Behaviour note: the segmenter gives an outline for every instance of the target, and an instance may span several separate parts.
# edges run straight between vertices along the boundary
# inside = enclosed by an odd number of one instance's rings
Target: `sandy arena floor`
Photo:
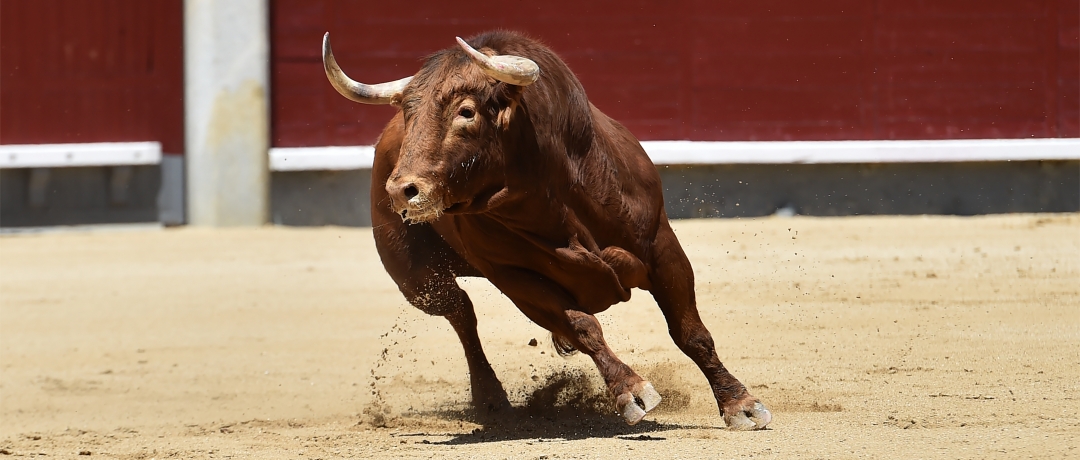
[[[359,458],[1078,458],[1080,450],[1080,214],[947,217],[783,218],[681,221],[674,224],[697,272],[699,306],[727,367],[771,408],[776,418],[768,431],[726,432],[700,372],[674,346],[651,297],[643,291],[600,316],[612,349],[657,386],[665,401],[638,426],[628,427],[613,412],[587,356],[554,357],[548,334],[529,322],[484,280],[462,280],[476,303],[487,352],[517,408],[495,424],[481,426],[470,420],[465,359],[448,323],[409,308],[381,267],[367,228],[209,230],[188,228],[151,231],[3,236],[0,246],[0,457],[91,458]]]

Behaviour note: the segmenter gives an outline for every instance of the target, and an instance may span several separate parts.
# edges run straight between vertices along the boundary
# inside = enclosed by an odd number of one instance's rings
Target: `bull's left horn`
[[[538,65],[530,59],[511,55],[504,55],[488,56],[474,49],[460,37],[456,37],[457,42],[475,63],[489,76],[503,82],[519,86],[526,86],[532,84],[538,79],[540,72]]]
[[[334,88],[344,97],[355,102],[379,105],[391,104],[395,96],[399,95],[413,77],[411,76],[390,82],[372,85],[364,84],[350,79],[341,69],[335,59],[330,44],[328,31],[323,37],[322,53],[325,73]]]

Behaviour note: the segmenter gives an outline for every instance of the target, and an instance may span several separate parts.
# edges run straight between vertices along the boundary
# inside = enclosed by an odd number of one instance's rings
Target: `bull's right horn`
[[[350,79],[341,69],[335,59],[330,44],[328,31],[323,37],[322,53],[325,73],[334,88],[344,97],[355,102],[369,104],[381,105],[392,104],[395,96],[400,94],[413,77],[411,76],[390,82],[372,85],[364,84]]]
[[[523,57],[511,55],[504,55],[488,56],[476,50],[461,38],[456,37],[459,46],[468,54],[472,61],[476,64],[489,76],[505,83],[520,86],[527,86],[533,83],[538,79],[540,72],[539,66],[533,61]]]

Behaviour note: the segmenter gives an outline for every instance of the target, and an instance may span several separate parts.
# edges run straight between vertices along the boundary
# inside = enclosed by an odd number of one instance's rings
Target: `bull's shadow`
[[[482,426],[471,433],[456,435],[445,441],[432,442],[432,444],[457,445],[532,439],[543,441],[622,437],[635,440],[662,440],[667,439],[661,434],[665,431],[684,428],[701,428],[644,420],[633,426],[627,425],[622,418],[615,414],[580,413],[576,414],[564,413],[557,416],[546,414],[539,415],[525,407],[516,407],[500,411],[499,415],[490,415],[483,417]]]
[[[588,379],[576,372],[551,375],[543,385],[526,396],[524,405],[503,409],[494,413],[481,413],[475,409],[438,411],[427,415],[450,420],[468,419],[482,426],[469,433],[453,435],[449,440],[430,443],[446,445],[459,445],[516,440],[537,439],[541,441],[562,439],[567,440],[620,437],[627,439],[644,441],[665,439],[662,433],[668,430],[711,427],[681,425],[644,420],[633,426],[628,425],[616,412],[606,391],[592,386]]]

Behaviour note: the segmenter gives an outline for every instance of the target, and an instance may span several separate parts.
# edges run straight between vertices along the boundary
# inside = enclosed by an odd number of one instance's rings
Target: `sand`
[[[761,458],[1080,458],[1080,214],[964,217],[909,217],[781,218],[677,221],[674,226],[695,268],[700,309],[725,365],[768,405],[776,418],[766,431],[726,432],[700,372],[674,347],[658,310],[646,291],[600,315],[608,342],[620,357],[654,383],[665,401],[638,426],[627,426],[613,411],[590,359],[581,355],[564,358],[554,355],[549,334],[530,322],[483,279],[461,280],[478,308],[480,335],[515,408],[494,423],[478,424],[468,409],[468,379],[462,350],[446,320],[421,314],[406,303],[380,265],[368,228],[169,229],[153,231],[74,232],[0,237],[0,456],[123,458]]]

